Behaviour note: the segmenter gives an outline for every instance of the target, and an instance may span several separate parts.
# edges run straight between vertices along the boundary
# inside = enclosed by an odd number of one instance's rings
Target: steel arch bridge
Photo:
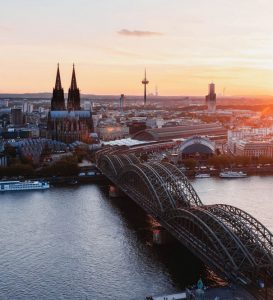
[[[266,227],[253,217],[244,211],[232,206],[219,204],[211,205],[204,205],[190,183],[182,172],[174,166],[168,163],[142,163],[132,154],[126,154],[127,148],[108,148],[98,152],[96,158],[98,167],[113,183],[147,212],[151,215],[178,240],[205,263],[228,280],[239,282],[246,285],[254,286],[258,280],[265,280],[273,284],[273,235]]]

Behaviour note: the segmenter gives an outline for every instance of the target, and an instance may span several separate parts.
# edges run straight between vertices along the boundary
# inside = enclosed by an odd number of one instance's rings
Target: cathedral
[[[59,141],[69,144],[78,141],[89,143],[91,139],[91,134],[93,131],[93,125],[92,114],[91,110],[82,110],[80,103],[80,92],[77,86],[76,76],[75,72],[75,68],[73,64],[73,66],[71,85],[68,92],[67,106],[65,103],[64,91],[62,87],[60,73],[58,64],[55,86],[53,89],[53,94],[51,102],[51,109],[48,115],[48,138]]]

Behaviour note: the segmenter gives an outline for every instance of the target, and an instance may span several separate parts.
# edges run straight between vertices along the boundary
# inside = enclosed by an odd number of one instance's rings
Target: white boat
[[[237,172],[235,171],[224,171],[220,173],[219,176],[219,177],[224,178],[244,178],[248,176],[247,174],[241,171]]]
[[[42,190],[49,189],[50,187],[49,183],[45,181],[0,181],[0,192],[11,191],[16,191],[35,190]]]
[[[199,173],[201,174],[197,174],[196,173],[195,178],[210,178],[210,174],[206,173]]]

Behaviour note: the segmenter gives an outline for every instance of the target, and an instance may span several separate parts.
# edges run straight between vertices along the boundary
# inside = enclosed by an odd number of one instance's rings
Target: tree
[[[218,156],[213,156],[208,159],[208,163],[209,165],[213,165],[216,169],[230,167],[233,162],[233,158],[229,156],[225,155],[220,155]]]
[[[16,148],[10,145],[11,144],[6,144],[4,150],[4,154],[10,158],[15,158],[17,153]]]
[[[186,168],[191,169],[189,170],[194,170],[195,166],[196,168],[197,163],[195,159],[189,158],[190,159],[186,159],[182,160],[182,162]]]
[[[59,161],[56,162],[51,165],[38,170],[37,175],[46,177],[55,176],[74,176],[78,175],[79,171],[78,162],[77,163],[77,158],[73,157],[65,157]]]

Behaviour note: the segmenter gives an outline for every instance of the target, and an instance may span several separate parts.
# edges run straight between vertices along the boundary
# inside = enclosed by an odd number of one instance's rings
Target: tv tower
[[[144,86],[144,105],[146,105],[147,96],[146,95],[146,88],[149,83],[149,82],[146,77],[146,67],[145,70],[145,76],[143,80],[142,79],[142,83]]]

